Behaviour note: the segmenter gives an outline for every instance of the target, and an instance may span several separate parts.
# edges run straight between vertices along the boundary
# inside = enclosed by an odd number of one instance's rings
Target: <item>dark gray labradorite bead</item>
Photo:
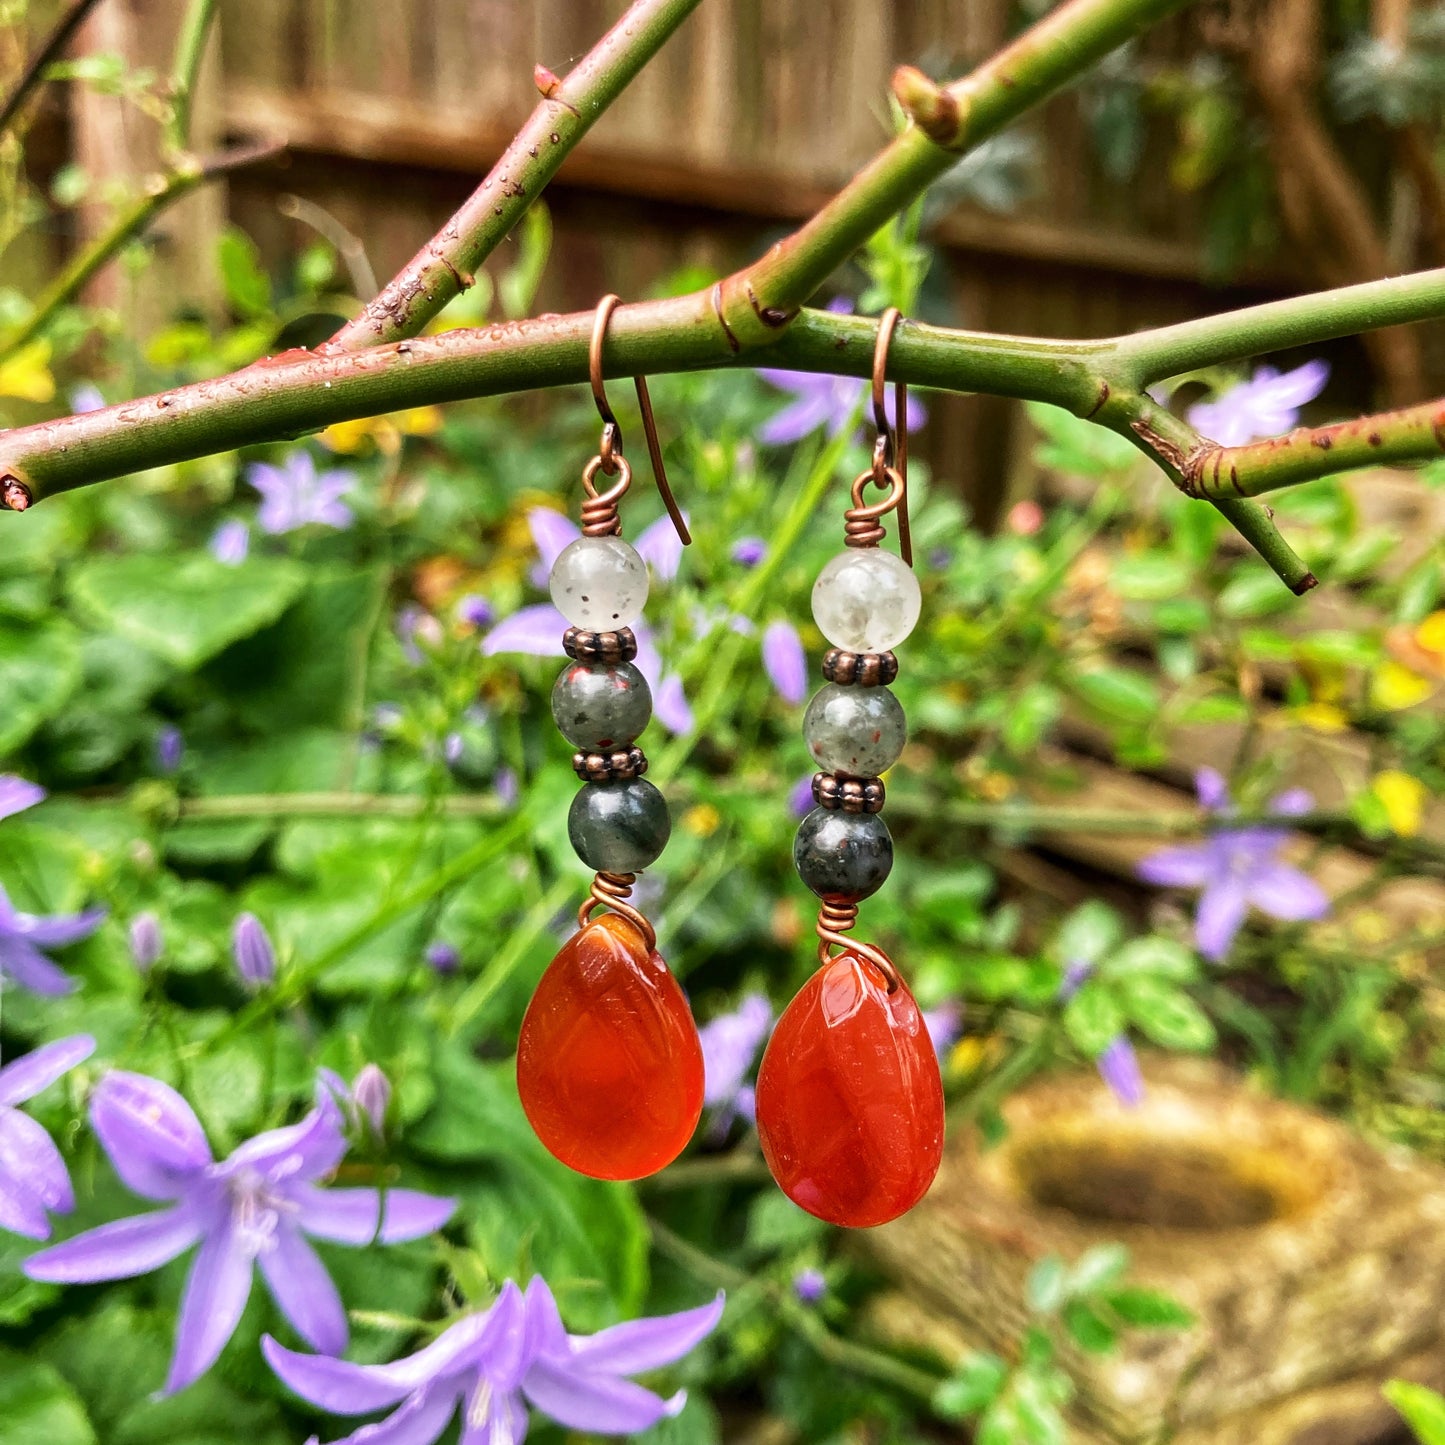
[[[552,692],[552,711],[557,727],[573,746],[585,752],[608,752],[628,748],[641,735],[652,715],[652,700],[649,685],[640,671],[631,663],[610,664],[571,662],[559,675]]]
[[[642,778],[625,781],[586,784],[575,797],[568,816],[569,839],[581,860],[596,872],[634,873],[651,865],[662,853],[670,835],[670,818],[664,797],[656,787]]]
[[[876,892],[888,877],[893,863],[893,843],[887,826],[877,814],[850,814],[817,807],[800,823],[794,843],[794,863],[804,884],[820,897],[866,898]]]
[[[862,778],[879,776],[897,761],[907,739],[907,723],[902,707],[887,686],[866,687],[829,683],[819,690],[808,704],[803,721],[804,737],[812,755],[822,769],[848,777]]]

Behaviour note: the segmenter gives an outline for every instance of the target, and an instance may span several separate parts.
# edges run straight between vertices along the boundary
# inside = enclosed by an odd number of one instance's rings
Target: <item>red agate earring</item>
[[[890,957],[877,945],[849,939],[861,900],[878,891],[892,867],[893,841],[880,815],[886,790],[879,776],[897,760],[907,739],[904,712],[889,687],[899,668],[892,649],[910,634],[922,610],[919,585],[912,571],[906,488],[906,389],[898,382],[896,443],[883,406],[888,346],[900,314],[892,307],[881,317],[871,381],[877,437],[872,468],[855,479],[845,520],[846,549],[822,568],[811,597],[815,620],[832,647],[824,659],[825,686],[811,699],[804,716],[804,736],[820,770],[812,780],[816,806],[798,828],[793,857],[802,880],[821,900],[817,923],[819,968],[784,1012],[764,1053],[756,1088],[756,1124],[765,1160],[782,1190],[806,1211],[838,1226],[877,1226],[907,1211],[925,1195],[940,1165],[944,1131],[943,1092],[937,1058],[917,1004]],[[880,549],[884,515],[897,510],[902,558]],[[871,483],[887,495],[865,507],[862,494]]]
[[[568,833],[575,851],[595,873],[589,897],[579,909],[579,929],[548,966],[528,1007],[517,1044],[517,1079],[522,1106],[542,1143],[563,1163],[590,1177],[619,1180],[642,1178],[666,1166],[684,1149],[700,1117],[704,1087],[702,1050],[687,1000],[655,948],[655,933],[648,919],[628,901],[637,874],[660,857],[671,831],[667,805],[659,790],[643,778],[648,763],[636,742],[652,714],[649,684],[633,663],[638,648],[630,626],[641,614],[649,590],[646,564],[621,537],[617,506],[632,480],[619,427],[603,389],[602,350],[616,296],[606,296],[597,308],[589,355],[591,387],[604,424],[599,454],[583,470],[582,535],[561,552],[550,573],[551,598],[570,625],[563,639],[569,661],[554,686],[551,709],[559,729],[575,748],[574,767],[583,784],[569,811]],[[684,546],[691,538],[665,478],[646,383],[640,376],[635,383],[658,488]],[[596,491],[598,474],[616,479],[605,492]]]

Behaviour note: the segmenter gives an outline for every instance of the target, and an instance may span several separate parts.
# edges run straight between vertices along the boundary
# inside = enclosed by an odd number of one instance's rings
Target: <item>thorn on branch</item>
[[[957,144],[962,126],[962,113],[958,100],[947,88],[938,85],[920,70],[911,66],[901,66],[894,72],[892,87],[895,98],[916,125],[937,144],[947,147]]]
[[[561,97],[559,93],[563,82],[549,67],[539,63],[534,66],[534,82],[540,94],[546,99],[555,101],[564,106],[576,116],[580,116],[580,112],[572,105]]]

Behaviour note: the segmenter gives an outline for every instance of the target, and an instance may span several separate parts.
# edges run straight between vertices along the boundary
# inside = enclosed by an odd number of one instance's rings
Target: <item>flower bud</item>
[[[129,945],[134,964],[141,973],[147,973],[160,958],[164,947],[162,931],[158,918],[153,912],[147,911],[139,914],[132,920],[129,930]]]
[[[245,985],[252,990],[257,990],[273,982],[276,974],[276,960],[274,948],[267,932],[256,916],[248,912],[238,916],[233,931],[233,954],[238,974]]]

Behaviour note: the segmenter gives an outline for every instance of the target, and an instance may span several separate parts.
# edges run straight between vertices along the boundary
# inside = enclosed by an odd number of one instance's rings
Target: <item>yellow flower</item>
[[[1437,654],[1445,654],[1445,611],[1436,611],[1421,622],[1415,630],[1414,637],[1419,646],[1430,652]]]
[[[386,416],[364,418],[335,423],[321,432],[320,441],[330,449],[340,454],[351,455],[361,451],[369,439],[385,454],[392,457],[399,451],[405,436],[431,436],[439,430],[442,420],[440,410],[434,406],[425,406]]]
[[[1436,683],[1396,661],[1386,660],[1375,671],[1371,680],[1371,697],[1376,706],[1388,711],[1403,710],[1415,706],[1426,699],[1435,691]]]
[[[708,803],[702,803],[693,806],[684,813],[681,821],[684,829],[695,837],[706,838],[716,831],[721,821],[721,815],[716,807]]]
[[[1345,731],[1348,727],[1348,719],[1342,709],[1335,704],[1324,702],[1311,702],[1289,709],[1289,715],[1291,719],[1316,732],[1331,734]]]
[[[0,364],[0,396],[15,397],[29,402],[45,403],[53,400],[56,390],[55,382],[48,365],[51,354],[50,342],[40,339],[30,343]]]
[[[1392,829],[1398,836],[1409,837],[1418,833],[1427,791],[1423,783],[1411,775],[1393,769],[1378,773],[1372,783],[1372,790],[1383,807]]]

